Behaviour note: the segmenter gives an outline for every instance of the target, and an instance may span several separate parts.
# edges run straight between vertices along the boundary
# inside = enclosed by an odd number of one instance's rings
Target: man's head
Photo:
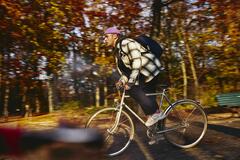
[[[111,27],[105,30],[107,31],[104,32],[105,36],[104,42],[105,42],[107,46],[113,46],[114,48],[115,44],[115,43],[121,33],[122,32],[115,27]]]

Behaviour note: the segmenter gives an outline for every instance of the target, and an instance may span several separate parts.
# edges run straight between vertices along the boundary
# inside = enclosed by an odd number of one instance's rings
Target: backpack
[[[160,61],[160,58],[163,52],[163,49],[158,42],[157,42],[151,38],[145,35],[140,35],[134,38],[133,39],[143,46],[145,48],[156,56],[156,59],[157,57]],[[121,47],[121,41],[126,38],[121,38],[120,43],[120,49]]]

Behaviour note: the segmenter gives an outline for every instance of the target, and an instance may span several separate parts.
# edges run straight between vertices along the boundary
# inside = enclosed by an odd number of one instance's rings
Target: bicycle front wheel
[[[103,134],[104,138],[105,145],[104,150],[108,156],[115,156],[123,152],[129,145],[134,135],[134,125],[132,120],[128,114],[126,112],[122,111],[120,117],[119,123],[116,126],[116,119],[117,115],[119,112],[119,110],[115,108],[104,108],[95,113],[88,121],[86,125],[86,127],[96,128]]]
[[[205,134],[207,129],[207,117],[201,105],[196,102],[192,100],[180,100],[173,104],[166,112],[167,116],[164,121],[164,128],[166,131],[164,134],[167,140],[172,144],[178,147],[183,148],[189,148],[194,146],[199,143]]]

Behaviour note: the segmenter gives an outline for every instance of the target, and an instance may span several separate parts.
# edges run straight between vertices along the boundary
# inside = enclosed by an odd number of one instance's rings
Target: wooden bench
[[[219,106],[224,107],[240,107],[240,92],[236,92],[232,93],[228,93],[220,94],[216,95],[216,99],[218,103]]]

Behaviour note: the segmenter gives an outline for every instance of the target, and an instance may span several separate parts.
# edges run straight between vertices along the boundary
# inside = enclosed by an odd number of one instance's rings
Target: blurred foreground
[[[1,160],[33,160],[37,159],[46,160],[80,160],[89,159],[87,160],[103,159],[103,143],[101,135],[97,130],[91,129],[87,129],[83,128],[84,124],[84,121],[80,121],[86,117],[83,115],[75,115],[80,113],[65,112],[65,114],[61,112],[54,112],[53,114],[24,118],[10,117],[8,123],[4,123],[2,118],[0,122],[0,147],[1,145],[0,153],[2,154],[0,157]]]

